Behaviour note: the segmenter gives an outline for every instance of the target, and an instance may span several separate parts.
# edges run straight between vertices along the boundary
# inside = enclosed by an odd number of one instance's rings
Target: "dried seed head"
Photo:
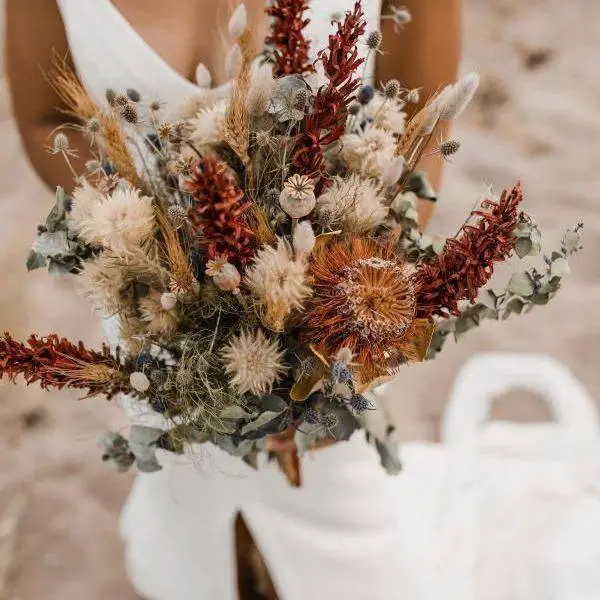
[[[135,371],[130,376],[130,384],[133,389],[141,393],[146,392],[150,387],[150,381],[146,375],[139,371]]]
[[[177,229],[183,226],[187,219],[187,210],[181,206],[177,205],[170,205],[167,211],[167,214],[170,221],[174,228]]]
[[[361,109],[361,105],[357,102],[353,102],[349,105],[348,110],[348,114],[354,116],[358,115]]]
[[[53,141],[52,151],[55,153],[62,153],[70,151],[70,143],[68,138],[66,134],[59,132],[54,136]]]
[[[99,132],[101,128],[101,124],[99,119],[94,117],[94,118],[89,119],[86,124],[86,130],[90,133],[95,133]]]
[[[163,122],[158,125],[157,130],[158,135],[161,139],[165,140],[170,138],[173,132],[173,125],[168,122]]]
[[[406,102],[409,103],[417,104],[419,102],[420,98],[420,93],[419,88],[416,88],[409,90],[405,98]]]
[[[390,6],[391,13],[391,17],[394,23],[394,27],[398,30],[403,29],[403,27],[412,21],[412,16],[409,10],[405,7]]]
[[[307,89],[300,89],[295,92],[293,102],[293,107],[297,110],[303,111],[307,106],[310,95]]]
[[[114,89],[108,88],[105,92],[105,97],[109,105],[113,107],[115,106],[116,93]]]
[[[337,12],[332,13],[330,17],[330,21],[333,23],[342,21],[344,17],[344,13],[340,11],[335,11]]]
[[[384,90],[384,94],[387,99],[395,99],[399,94],[402,88],[400,83],[397,79],[393,79],[388,81],[385,85]]]
[[[85,166],[86,170],[91,173],[97,172],[98,171],[102,168],[102,164],[99,160],[95,159],[91,159],[87,161],[86,160]]]
[[[118,107],[123,107],[129,104],[129,99],[126,94],[120,93],[115,95],[114,99],[113,106]]]
[[[461,145],[458,140],[448,140],[439,145],[439,153],[445,158],[449,157],[453,155],[459,151]]]
[[[363,85],[359,90],[357,95],[357,99],[360,104],[365,105],[369,103],[373,99],[374,95],[374,88],[370,85]]]
[[[141,97],[140,93],[136,90],[131,88],[126,89],[126,94],[130,101],[136,103],[140,102],[141,98]]]
[[[179,157],[178,159],[172,162],[170,166],[173,172],[179,175],[188,176],[191,174],[192,168],[193,159],[185,157]]]
[[[350,407],[355,413],[360,414],[365,412],[371,408],[370,403],[368,399],[361,395],[354,395],[349,403]]]
[[[368,34],[367,38],[365,43],[369,50],[374,51],[378,50],[382,42],[382,34],[379,30],[374,30]]]
[[[156,112],[160,111],[162,107],[162,103],[158,100],[155,100],[151,101],[148,107],[150,111],[155,112]]]
[[[133,124],[137,124],[139,121],[139,112],[135,104],[130,102],[121,108],[120,112],[123,119],[127,122]]]
[[[265,201],[267,205],[272,206],[278,205],[280,193],[280,191],[276,189],[270,189],[266,192],[265,197]]]

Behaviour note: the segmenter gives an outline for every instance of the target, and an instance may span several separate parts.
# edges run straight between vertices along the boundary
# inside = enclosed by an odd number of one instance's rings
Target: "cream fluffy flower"
[[[221,354],[226,373],[231,376],[230,384],[238,392],[242,394],[249,392],[256,395],[264,395],[270,392],[274,383],[280,379],[287,369],[283,364],[284,351],[280,350],[278,342],[269,340],[260,329],[256,331],[245,331],[236,336],[226,345]]]
[[[396,142],[392,134],[376,127],[369,127],[364,132],[346,134],[342,138],[341,158],[349,169],[366,177],[381,178],[390,164],[394,159],[394,154],[396,147]]]
[[[276,247],[267,246],[258,252],[253,263],[247,270],[244,282],[257,300],[259,312],[265,326],[275,331],[282,331],[287,317],[293,309],[301,309],[305,299],[310,296],[311,291],[306,282],[305,266],[301,260],[296,261],[291,246],[284,239],[279,239]]]
[[[152,233],[155,226],[154,211],[151,198],[141,195],[139,190],[119,186],[110,195],[103,198],[101,202],[91,205],[89,212],[89,218],[83,220],[80,224],[80,236],[89,243],[99,244],[117,251],[125,251],[138,247],[148,239]]]
[[[191,132],[191,136],[193,140],[202,144],[215,142],[220,140],[223,136],[226,110],[227,110],[227,100],[220,100],[211,107],[200,110],[195,117],[190,120]]]
[[[69,228],[75,233],[79,233],[84,225],[90,221],[93,207],[101,203],[104,199],[103,195],[86,180],[83,180],[81,184],[76,187],[72,195],[72,207],[68,217]]]
[[[406,113],[402,110],[404,105],[401,101],[386,99],[383,95],[378,93],[373,98],[363,109],[363,117],[370,121],[375,126],[396,135],[400,135],[404,132],[406,121]]]
[[[383,222],[388,213],[388,209],[383,203],[384,199],[380,194],[380,187],[371,180],[362,178],[356,174],[351,174],[346,180],[337,176],[329,188],[318,198],[316,209],[321,221],[332,229],[341,229],[346,232],[365,233],[375,228]]]
[[[173,310],[165,310],[161,298],[161,293],[157,291],[153,291],[139,300],[139,306],[141,318],[147,325],[148,332],[152,334],[161,335],[171,335],[176,331],[178,324],[177,316]]]

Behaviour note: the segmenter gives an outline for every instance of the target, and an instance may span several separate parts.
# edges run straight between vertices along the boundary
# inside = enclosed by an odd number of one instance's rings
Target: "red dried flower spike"
[[[303,16],[309,5],[308,0],[273,0],[272,4],[266,8],[266,14],[272,18],[271,30],[265,41],[266,44],[273,47],[273,58],[274,62],[273,71],[274,77],[278,78],[292,74],[307,74],[315,71],[309,59],[310,41],[305,38],[303,31],[310,21]]]
[[[486,199],[479,210],[473,211],[472,216],[479,217],[479,221],[474,225],[465,224],[455,238],[447,240],[444,252],[431,262],[420,267],[414,277],[415,286],[417,290],[417,313],[420,317],[459,315],[458,302],[462,300],[474,301],[480,288],[487,283],[492,274],[494,264],[507,259],[513,251],[516,240],[513,233],[517,223],[522,195],[521,187],[519,183],[509,192],[505,190],[497,203]]]
[[[109,399],[121,391],[127,391],[129,387],[126,377],[115,358],[111,356],[107,348],[101,353],[88,349],[80,342],[76,345],[54,334],[41,338],[32,334],[25,345],[16,341],[7,332],[0,339],[0,379],[6,375],[11,382],[19,375],[23,376],[28,385],[38,381],[43,389],[68,387],[88,390],[87,397],[103,394]]]
[[[198,236],[198,245],[207,247],[208,259],[212,260],[218,255],[226,255],[233,264],[242,265],[250,261],[254,253],[254,234],[247,224],[247,213],[252,204],[245,198],[244,193],[235,183],[228,173],[226,164],[216,158],[208,156],[193,164],[191,176],[185,181],[185,189],[192,194],[192,205],[188,213],[189,219]]]
[[[305,119],[304,129],[299,138],[297,149],[292,161],[293,172],[307,175],[315,180],[315,190],[318,195],[328,183],[322,176],[325,170],[324,148],[337,141],[344,134],[347,115],[347,108],[354,98],[354,94],[360,84],[360,77],[355,74],[364,61],[358,54],[358,43],[366,28],[361,2],[357,0],[352,11],[347,12],[343,23],[338,23],[337,32],[329,36],[328,48],[320,52],[317,60],[321,61],[328,83],[320,88],[315,97],[312,111]]]

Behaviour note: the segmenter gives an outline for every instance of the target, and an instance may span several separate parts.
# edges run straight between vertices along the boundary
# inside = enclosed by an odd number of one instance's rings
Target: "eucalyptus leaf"
[[[521,237],[516,240],[515,246],[515,251],[518,257],[522,259],[528,255],[532,250],[533,246],[533,242],[527,237]]]
[[[399,444],[390,432],[387,436],[385,440],[375,439],[375,445],[380,457],[380,461],[383,468],[391,475],[398,475],[402,469],[402,464],[399,457]]]
[[[240,420],[250,420],[256,413],[246,411],[243,407],[237,405],[233,405],[225,408],[221,413],[219,417],[223,419]]]
[[[510,278],[507,288],[510,293],[525,297],[531,296],[535,291],[535,285],[530,275],[526,272],[518,272],[513,274]]]
[[[265,426],[281,416],[284,411],[275,412],[271,411],[267,411],[262,413],[253,421],[244,426],[241,430],[241,435],[244,436],[250,433],[255,432],[264,428]],[[283,409],[286,410],[287,406]]]
[[[484,290],[480,295],[479,299],[479,303],[485,307],[492,309],[496,309],[498,299],[495,293],[491,290]]]
[[[550,272],[551,277],[562,277],[570,273],[570,268],[567,259],[563,257],[560,257],[552,261]]]
[[[567,252],[571,253],[579,248],[581,241],[581,235],[579,231],[575,229],[570,229],[566,231],[563,237],[562,244]]]
[[[46,220],[46,227],[49,233],[55,232],[62,224],[63,226],[66,213],[66,195],[64,190],[62,187],[58,186],[56,190],[56,202],[54,207],[53,207]]]
[[[136,459],[138,467],[142,472],[155,472],[162,469],[156,457],[157,444],[159,439],[165,432],[161,429],[136,425],[131,426],[129,446]]]
[[[301,455],[312,449],[323,436],[324,431],[323,426],[317,423],[313,424],[303,423],[295,430],[294,439],[298,454]]]
[[[39,235],[32,246],[32,250],[46,257],[64,256],[70,254],[76,245],[68,240],[66,231],[62,230],[51,232],[45,232]]]
[[[446,243],[446,239],[441,237],[438,237],[433,240],[432,248],[436,255],[441,255],[444,251]]]
[[[30,271],[47,266],[46,265],[46,259],[42,254],[37,252],[32,249],[29,253],[26,263],[27,270]]]

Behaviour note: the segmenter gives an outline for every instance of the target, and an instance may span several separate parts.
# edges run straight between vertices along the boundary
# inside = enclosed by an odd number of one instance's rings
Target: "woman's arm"
[[[412,22],[401,31],[395,32],[393,19],[381,19],[381,30],[383,35],[382,54],[377,57],[376,82],[384,82],[390,79],[398,79],[405,89],[420,88],[421,105],[412,110],[420,108],[425,101],[447,84],[456,80],[462,47],[461,32],[462,0],[403,0],[402,4],[408,9],[412,16]],[[436,133],[436,139],[432,139],[430,146],[423,154],[419,167],[425,171],[436,190],[441,182],[442,162],[438,154],[426,156],[439,141]],[[421,227],[425,227],[433,212],[433,202],[420,200],[419,210]],[[399,5],[395,0],[383,0],[382,15],[391,14],[390,7]],[[446,136],[447,130],[445,123],[443,128],[437,130],[441,136]]]
[[[53,52],[62,58],[68,55],[68,45],[62,21],[55,0],[6,0],[6,61],[14,114],[16,119],[25,150],[34,168],[45,183],[53,189],[59,184],[68,189],[73,186],[73,177],[62,157],[49,154],[44,148],[52,145],[52,131],[69,120],[61,111],[62,105],[45,76],[53,70],[52,59]],[[77,171],[82,171],[80,162],[87,157],[88,145],[80,134],[71,130],[66,130],[71,146],[78,149],[80,158],[72,160]]]

